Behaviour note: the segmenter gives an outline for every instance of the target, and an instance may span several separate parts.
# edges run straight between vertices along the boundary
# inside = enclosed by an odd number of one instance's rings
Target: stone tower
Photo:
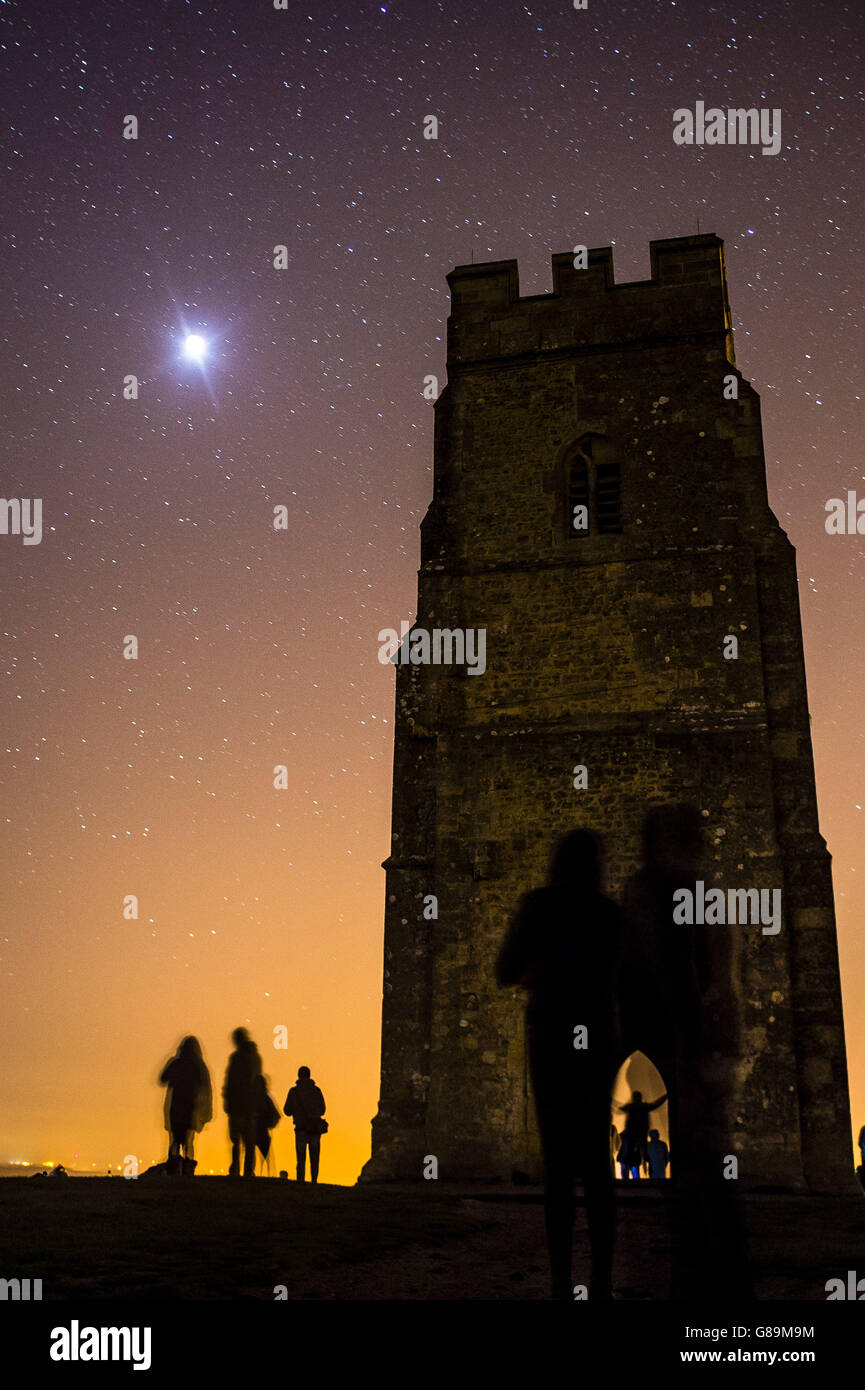
[[[434,496],[423,523],[416,629],[486,630],[486,669],[398,661],[391,850],[387,862],[381,1096],[364,1180],[422,1177],[425,1155],[437,1157],[439,1178],[494,1180],[539,1169],[519,993],[496,988],[494,962],[518,897],[544,880],[550,844],[569,827],[588,825],[605,840],[606,891],[616,899],[639,861],[641,819],[649,806],[688,802],[702,808],[715,886],[782,889],[781,931],[744,930],[745,1045],[736,1141],[744,1183],[831,1192],[852,1180],[850,1120],[830,860],[818,827],[794,550],[768,505],[758,396],[735,366],[722,241],[705,234],[651,243],[651,280],[615,285],[610,247],[591,251],[582,270],[570,254],[553,256],[553,293],[520,297],[515,260],[457,267],[449,276],[448,381],[436,404]],[[587,787],[574,788],[577,766],[586,767]]]

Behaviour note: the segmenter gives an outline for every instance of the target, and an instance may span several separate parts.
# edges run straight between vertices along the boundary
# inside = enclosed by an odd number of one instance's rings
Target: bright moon
[[[186,337],[184,344],[184,355],[189,359],[196,362],[201,362],[205,355],[207,345],[205,340],[201,335],[195,334],[191,334]]]

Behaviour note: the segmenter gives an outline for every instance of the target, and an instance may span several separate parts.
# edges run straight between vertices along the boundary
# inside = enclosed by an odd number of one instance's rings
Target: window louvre
[[[607,439],[597,435],[585,435],[574,444],[566,464],[567,529],[571,538],[592,534],[616,534],[621,532],[621,480],[619,463],[609,459],[610,447]],[[577,517],[588,524],[574,526],[576,508],[586,509]]]

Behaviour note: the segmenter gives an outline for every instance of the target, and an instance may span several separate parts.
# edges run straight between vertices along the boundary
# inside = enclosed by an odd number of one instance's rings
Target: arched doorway
[[[624,1062],[616,1075],[611,1096],[611,1157],[614,1162],[614,1173],[617,1178],[621,1176],[621,1170],[616,1158],[626,1117],[617,1107],[629,1102],[633,1093],[639,1091],[644,1102],[651,1104],[667,1092],[667,1088],[661,1073],[648,1056],[640,1051],[635,1051]],[[649,1119],[649,1129],[658,1129],[659,1139],[669,1147],[669,1105],[665,1100],[662,1105],[650,1112]],[[670,1177],[673,1157],[666,1169],[666,1178]],[[641,1180],[648,1176],[642,1169],[638,1175]],[[612,1132],[612,1126],[616,1131],[616,1137]]]

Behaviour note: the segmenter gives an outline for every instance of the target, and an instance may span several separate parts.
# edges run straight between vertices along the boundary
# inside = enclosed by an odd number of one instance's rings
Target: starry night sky
[[[421,392],[428,372],[443,379],[448,270],[470,260],[519,259],[521,294],[549,292],[551,253],[613,243],[618,281],[647,277],[649,240],[711,231],[725,239],[738,364],[761,394],[771,503],[797,551],[821,821],[834,862],[855,1130],[865,1118],[861,881],[865,874],[861,538],[825,534],[825,500],[865,486],[861,440],[863,17],[857,4],[650,0],[476,4],[469,0],[272,5],[272,1],[24,4],[0,3],[1,98],[8,139],[2,197],[2,495],[43,498],[43,544],[2,535],[4,908],[0,1158],[100,1170],[134,1153],[144,1165],[164,1155],[158,1071],[185,1031],[201,1036],[218,1099],[232,1028],[244,1022],[258,1041],[279,1107],[300,1063],[309,1063],[329,1102],[322,1179],[352,1182],[367,1154],[378,1085],[384,857],[388,855],[394,670],[377,662],[378,631],[413,616],[420,522],[431,494],[433,411]],[[673,110],[706,104],[782,108],[782,149],[674,146]],[[200,1170],[226,1170],[226,1129],[219,1107],[199,1146]],[[182,358],[183,335],[200,332],[209,345],[202,367]],[[289,1122],[276,1129],[276,1168],[289,1166]],[[138,894],[140,919],[123,920],[123,897]],[[273,531],[273,506],[288,506],[288,530]],[[125,375],[139,377],[139,400],[122,399]],[[139,637],[139,660],[122,659],[125,635]],[[288,766],[289,790],[273,789],[274,765]],[[139,139],[122,139],[125,115],[138,116]],[[288,1052],[271,1045],[276,1025],[288,1026]],[[422,138],[427,114],[439,118],[438,141]],[[272,268],[275,245],[287,246],[287,269]]]

